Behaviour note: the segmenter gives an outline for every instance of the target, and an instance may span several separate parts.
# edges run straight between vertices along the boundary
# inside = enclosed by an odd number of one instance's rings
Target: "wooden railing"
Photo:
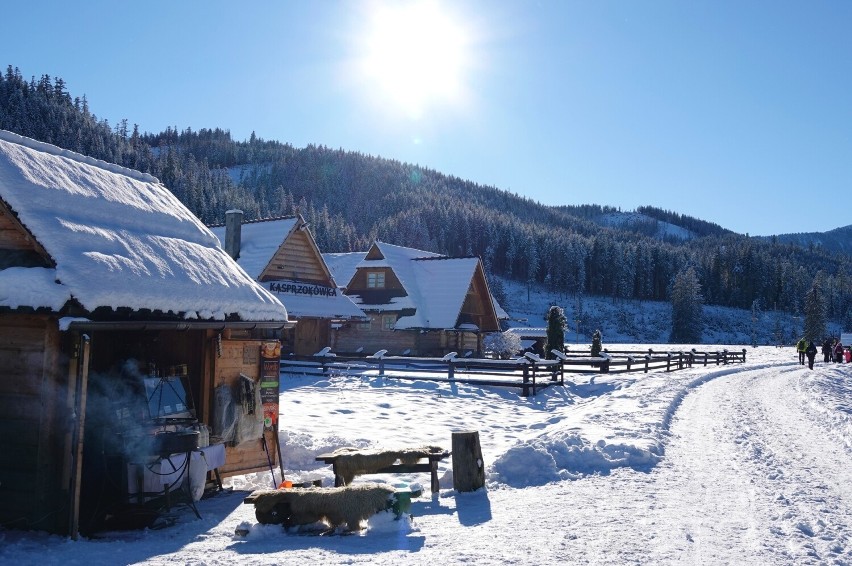
[[[430,358],[399,356],[385,356],[380,352],[371,356],[340,356],[328,353],[315,356],[290,356],[281,360],[281,372],[293,374],[327,374],[332,371],[356,371],[360,369],[377,371],[378,375],[391,378],[427,381],[436,381],[522,388],[522,396],[535,395],[538,390],[554,384],[564,385],[564,375],[561,360],[545,360],[533,355],[507,360],[499,360],[479,358],[459,358],[452,354],[439,358]]]
[[[699,365],[726,365],[732,363],[746,363],[746,350],[736,351],[723,350],[700,352],[693,349],[689,351],[619,350],[604,350],[600,356],[593,357],[587,354],[574,355],[554,351],[556,359],[546,360],[532,354],[508,360],[476,358],[459,358],[453,353],[441,358],[386,356],[384,350],[369,356],[337,355],[326,350],[314,356],[291,356],[281,359],[281,372],[287,374],[313,374],[326,375],[334,371],[348,372],[362,370],[376,371],[379,376],[400,379],[448,382],[522,388],[522,396],[535,395],[538,390],[555,384],[564,385],[564,373],[581,374],[644,372],[655,370],[674,371]]]

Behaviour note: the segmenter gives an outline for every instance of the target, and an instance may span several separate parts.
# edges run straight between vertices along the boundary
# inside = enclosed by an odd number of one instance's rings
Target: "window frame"
[[[366,283],[368,289],[384,289],[386,280],[384,271],[368,271],[366,275]]]

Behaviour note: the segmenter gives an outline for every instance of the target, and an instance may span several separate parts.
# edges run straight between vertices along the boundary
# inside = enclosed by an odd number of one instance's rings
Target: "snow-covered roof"
[[[534,338],[538,338],[547,337],[547,329],[544,327],[514,327],[506,329],[506,332],[510,332],[516,334],[521,337]]]
[[[354,275],[359,265],[366,255],[366,252],[352,252],[348,253],[323,253],[322,255],[325,262],[331,272],[334,279],[339,286],[346,287]]]
[[[328,287],[292,280],[263,281],[262,286],[274,294],[286,307],[290,318],[364,318],[364,313],[351,299],[335,287]],[[240,253],[237,263],[252,277],[258,279],[283,242],[299,221],[299,216],[284,218],[249,222],[241,224]],[[225,241],[226,226],[218,226],[210,228],[220,241]],[[337,281],[334,272],[330,270],[333,278]],[[319,261],[325,261],[321,253]]]
[[[271,292],[286,306],[289,316],[294,319],[305,318],[319,318],[342,319],[365,318],[364,312],[357,306],[353,300],[336,287],[327,287],[295,281],[281,280],[260,283]]]
[[[240,253],[237,262],[252,278],[257,280],[285,238],[290,232],[298,221],[298,217],[290,217],[270,220],[242,223],[241,228]],[[226,226],[216,226],[209,229],[217,236],[220,242],[225,242]]]
[[[57,268],[14,268],[3,270],[0,305],[15,308],[22,306],[58,308],[60,302],[74,297],[89,312],[101,307],[160,310],[192,319],[221,320],[233,314],[246,321],[287,320],[286,308],[272,295],[255,282],[222,250],[216,237],[164,186],[152,176],[87,157],[5,131],[0,131],[0,197],[55,262]],[[44,291],[36,296],[33,285]]]
[[[387,304],[378,304],[374,297],[365,297],[348,290],[356,304],[368,311],[391,311],[414,310],[414,315],[399,317],[394,328],[400,330],[417,328],[426,329],[450,329],[455,328],[479,262],[476,257],[453,258],[430,252],[384,243],[377,240],[370,252],[357,254],[337,254],[332,258],[327,258],[330,268],[336,273],[347,274],[350,281],[356,269],[366,269],[378,267],[391,268],[404,289],[405,296],[387,296]]]
[[[412,316],[398,318],[396,325],[396,329],[417,328],[433,328],[446,329],[455,327],[479,260],[475,258],[439,258],[441,259],[417,260],[402,263],[402,273],[395,271],[405,287],[410,299],[417,307],[416,313]]]

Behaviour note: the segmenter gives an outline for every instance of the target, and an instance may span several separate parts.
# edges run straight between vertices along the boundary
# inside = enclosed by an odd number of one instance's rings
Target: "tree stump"
[[[454,489],[459,492],[467,492],[474,491],[484,486],[485,477],[484,468],[478,431],[452,432],[452,460]]]

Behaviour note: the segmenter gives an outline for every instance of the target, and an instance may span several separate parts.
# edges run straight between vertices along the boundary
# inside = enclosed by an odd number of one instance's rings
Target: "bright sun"
[[[411,118],[420,118],[430,106],[458,102],[463,96],[465,71],[468,64],[467,57],[468,38],[464,30],[445,9],[435,2],[424,1],[412,3],[396,3],[374,7],[363,30],[363,70],[371,96],[378,96],[407,113]]]

